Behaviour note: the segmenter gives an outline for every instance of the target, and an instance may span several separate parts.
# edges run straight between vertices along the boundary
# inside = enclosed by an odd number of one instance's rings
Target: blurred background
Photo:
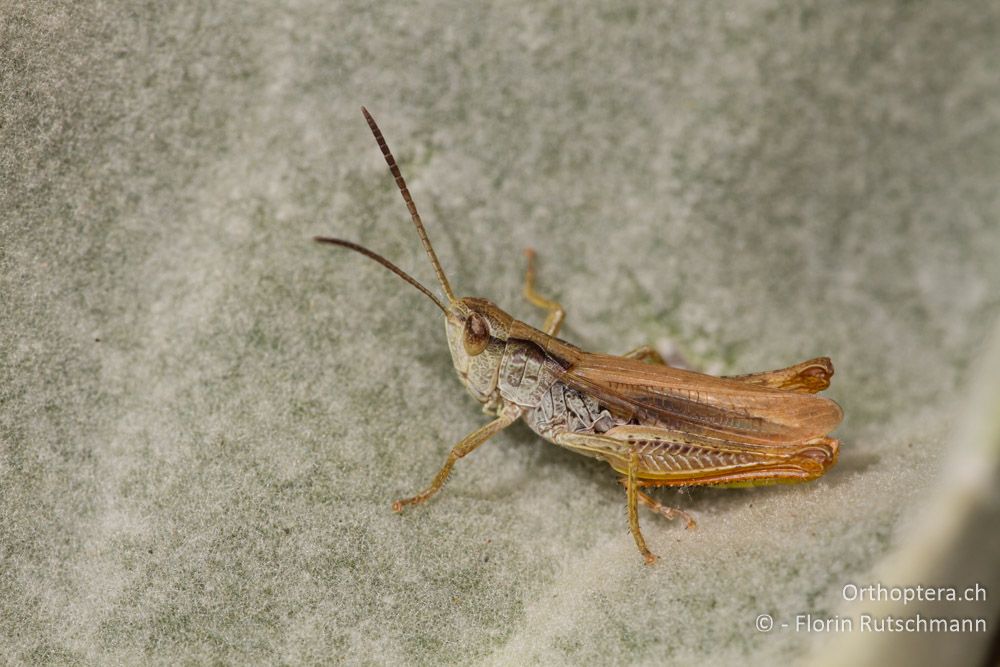
[[[842,595],[845,584],[989,586],[995,583],[1000,362],[988,343],[1000,310],[1000,78],[1000,10],[990,2],[753,2],[409,4],[250,1],[238,3],[4,3],[0,11],[0,654],[7,663],[189,662],[578,664],[792,662],[974,664],[996,661],[996,597],[923,613],[991,620],[986,634],[869,634],[795,631],[796,615],[858,617]],[[828,394],[845,409],[840,464],[810,485],[658,493],[699,519],[695,532],[643,512],[644,533],[660,563],[645,568],[627,531],[623,493],[608,467],[547,445],[523,427],[512,428],[461,462],[445,491],[426,506],[396,517],[389,502],[424,488],[454,443],[486,420],[453,376],[439,312],[408,287],[362,257],[309,242],[315,233],[346,237],[370,246],[431,285],[434,277],[359,109],[363,103],[380,120],[457,292],[490,298],[529,323],[541,318],[520,296],[526,245],[539,252],[539,288],[568,309],[564,338],[593,351],[622,352],[644,343],[675,347],[705,370],[750,373],[829,354],[838,370]],[[754,625],[762,613],[776,621],[768,633]]]

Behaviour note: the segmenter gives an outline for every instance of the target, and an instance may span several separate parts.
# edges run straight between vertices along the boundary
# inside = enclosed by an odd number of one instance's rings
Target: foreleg
[[[512,411],[503,413],[496,419],[468,435],[452,448],[444,464],[432,481],[429,487],[413,497],[396,500],[392,505],[392,509],[396,512],[400,512],[407,505],[413,505],[423,503],[439,491],[447,479],[457,460],[470,453],[493,436],[508,426],[517,418],[517,414]]]

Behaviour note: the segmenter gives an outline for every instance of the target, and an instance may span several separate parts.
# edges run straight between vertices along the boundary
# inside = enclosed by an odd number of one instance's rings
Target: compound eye
[[[466,353],[470,356],[476,356],[482,353],[486,348],[490,341],[490,335],[489,326],[485,318],[478,314],[472,313],[466,321],[463,334],[463,343]]]

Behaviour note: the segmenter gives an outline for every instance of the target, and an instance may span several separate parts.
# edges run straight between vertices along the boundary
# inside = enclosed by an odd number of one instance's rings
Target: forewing
[[[566,371],[562,381],[582,391],[588,392],[610,407],[635,415],[641,423],[685,434],[696,440],[768,445],[800,443],[829,433],[841,422],[843,412],[834,401],[817,396],[770,388],[617,356],[582,353]]]

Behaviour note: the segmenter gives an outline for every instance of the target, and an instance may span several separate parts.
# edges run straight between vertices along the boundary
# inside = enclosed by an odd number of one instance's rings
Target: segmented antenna
[[[455,301],[456,297],[453,292],[430,242],[418,212],[403,177],[389,148],[381,132],[374,119],[365,107],[361,107],[363,114],[376,140],[400,191],[425,250],[431,261],[440,283],[449,301]]]
[[[376,253],[358,244],[341,239],[321,236],[314,236],[313,241],[344,247],[353,250],[375,261],[391,271],[426,295],[447,315],[447,309],[444,305],[433,293],[404,271],[387,259]]]

